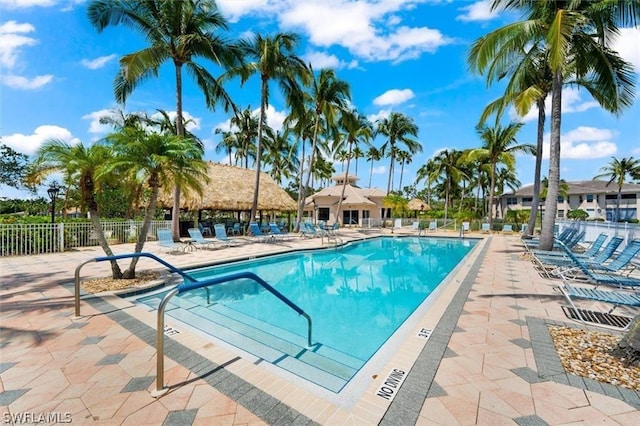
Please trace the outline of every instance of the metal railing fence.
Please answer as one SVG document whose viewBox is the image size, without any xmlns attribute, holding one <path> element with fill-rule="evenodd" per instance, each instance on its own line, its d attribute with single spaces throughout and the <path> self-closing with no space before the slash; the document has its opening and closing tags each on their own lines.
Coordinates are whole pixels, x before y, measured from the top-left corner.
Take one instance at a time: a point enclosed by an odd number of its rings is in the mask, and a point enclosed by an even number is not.
<svg viewBox="0 0 640 426">
<path fill-rule="evenodd" d="M 71 222 L 69 223 L 43 224 L 28 223 L 6 224 L 0 224 L 0 256 L 15 256 L 61 252 L 78 247 L 98 246 L 97 234 L 91 222 Z M 124 243 L 135 242 L 142 226 L 142 221 L 131 221 L 117 222 L 101 222 L 107 240 L 110 245 Z M 171 221 L 152 221 L 146 240 L 155 240 L 157 229 L 170 229 Z"/>
</svg>

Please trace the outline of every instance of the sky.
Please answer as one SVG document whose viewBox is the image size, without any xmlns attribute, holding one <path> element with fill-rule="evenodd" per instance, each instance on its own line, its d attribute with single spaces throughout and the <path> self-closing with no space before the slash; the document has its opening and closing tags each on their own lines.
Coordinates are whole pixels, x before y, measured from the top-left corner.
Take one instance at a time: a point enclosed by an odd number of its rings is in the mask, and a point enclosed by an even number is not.
<svg viewBox="0 0 640 426">
<path fill-rule="evenodd" d="M 403 168 L 402 187 L 414 183 L 417 169 L 441 150 L 475 148 L 482 144 L 475 126 L 485 106 L 504 92 L 502 84 L 487 87 L 484 77 L 470 73 L 466 60 L 469 47 L 479 37 L 521 17 L 513 13 L 491 13 L 488 1 L 436 0 L 217 0 L 218 7 L 229 22 L 229 30 L 219 34 L 233 40 L 259 34 L 272 35 L 278 32 L 296 32 L 302 39 L 295 53 L 316 69 L 335 68 L 338 78 L 350 83 L 353 105 L 373 122 L 394 111 L 410 116 L 419 128 L 418 140 L 424 149 Z M 31 157 L 44 141 L 52 138 L 90 145 L 106 135 L 111 129 L 99 123 L 99 118 L 119 107 L 113 95 L 113 80 L 119 68 L 119 58 L 147 46 L 145 40 L 129 27 L 109 27 L 99 34 L 86 17 L 87 0 L 0 0 L 0 137 L 3 143 Z M 587 92 L 568 87 L 563 92 L 561 177 L 567 181 L 592 179 L 613 157 L 640 157 L 640 108 L 638 100 L 619 117 L 602 110 Z M 190 130 L 205 142 L 207 160 L 229 162 L 214 150 L 220 139 L 215 129 L 228 129 L 229 116 L 220 105 L 213 110 L 207 108 L 202 94 L 188 75 L 184 76 L 183 104 L 186 118 L 191 119 Z M 141 83 L 127 100 L 125 112 L 175 111 L 175 77 L 172 63 L 162 67 L 157 78 Z M 640 73 L 640 28 L 624 28 L 613 46 Z M 240 108 L 258 108 L 260 94 L 255 76 L 243 86 L 232 80 L 226 88 Z M 280 129 L 287 112 L 278 88 L 272 85 L 268 121 L 275 130 Z M 510 111 L 503 124 L 511 119 L 525 121 L 517 142 L 535 144 L 537 110 L 522 118 Z M 533 182 L 534 157 L 517 156 L 517 175 L 523 186 Z M 374 163 L 372 185 L 386 190 L 389 159 Z M 358 162 L 359 186 L 369 186 L 370 163 L 361 158 Z M 0 197 L 29 198 L 29 193 L 1 186 Z M 200 60 L 215 77 L 223 72 L 215 64 Z M 549 123 L 547 119 L 545 151 L 548 158 Z M 396 167 L 394 190 L 400 182 L 400 167 Z M 543 162 L 543 175 L 548 175 L 548 161 Z M 379 147 L 384 141 L 380 136 L 372 142 Z M 336 173 L 342 172 L 341 163 L 335 162 Z M 46 184 L 38 194 L 46 196 Z"/>
</svg>

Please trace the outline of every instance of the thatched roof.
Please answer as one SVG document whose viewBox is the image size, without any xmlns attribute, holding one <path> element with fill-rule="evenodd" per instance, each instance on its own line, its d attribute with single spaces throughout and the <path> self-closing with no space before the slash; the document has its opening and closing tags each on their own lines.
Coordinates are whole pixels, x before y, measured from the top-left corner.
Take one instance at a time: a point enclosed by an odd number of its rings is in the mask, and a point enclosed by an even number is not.
<svg viewBox="0 0 640 426">
<path fill-rule="evenodd" d="M 429 204 L 423 200 L 416 198 L 414 198 L 408 202 L 408 208 L 409 210 L 422 211 L 426 211 L 431 210 L 431 208 Z"/>
<path fill-rule="evenodd" d="M 209 209 L 213 210 L 246 211 L 250 210 L 252 206 L 256 173 L 255 170 L 209 162 L 208 167 L 209 183 L 205 185 L 202 196 L 194 193 L 183 193 L 181 197 L 181 207 L 196 210 Z M 296 210 L 297 204 L 286 191 L 279 186 L 268 174 L 261 172 L 258 205 L 258 210 L 268 210 L 291 211 Z M 173 200 L 173 188 L 164 188 L 159 197 L 159 205 L 166 207 L 172 206 Z"/>
</svg>

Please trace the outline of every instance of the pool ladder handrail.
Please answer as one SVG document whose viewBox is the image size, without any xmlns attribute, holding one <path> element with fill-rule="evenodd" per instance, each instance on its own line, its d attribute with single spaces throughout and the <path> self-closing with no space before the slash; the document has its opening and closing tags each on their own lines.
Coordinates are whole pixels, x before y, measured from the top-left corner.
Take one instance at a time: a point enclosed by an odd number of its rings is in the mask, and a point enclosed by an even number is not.
<svg viewBox="0 0 640 426">
<path fill-rule="evenodd" d="M 151 393 L 153 397 L 158 397 L 169 391 L 164 386 L 164 311 L 170 299 L 177 294 L 201 288 L 207 289 L 207 299 L 209 304 L 209 293 L 207 287 L 239 279 L 251 279 L 264 288 L 300 315 L 306 318 L 308 324 L 307 349 L 312 348 L 312 321 L 309 315 L 303 310 L 257 275 L 250 272 L 241 272 L 220 277 L 199 281 L 190 275 L 160 258 L 150 253 L 133 253 L 110 256 L 98 257 L 84 262 L 77 267 L 75 272 L 76 300 L 76 317 L 79 317 L 79 283 L 80 271 L 83 266 L 92 262 L 99 262 L 138 257 L 147 257 L 157 261 L 183 277 L 186 281 L 177 286 L 166 294 L 158 306 L 156 338 L 156 349 L 157 367 L 156 390 Z"/>
</svg>

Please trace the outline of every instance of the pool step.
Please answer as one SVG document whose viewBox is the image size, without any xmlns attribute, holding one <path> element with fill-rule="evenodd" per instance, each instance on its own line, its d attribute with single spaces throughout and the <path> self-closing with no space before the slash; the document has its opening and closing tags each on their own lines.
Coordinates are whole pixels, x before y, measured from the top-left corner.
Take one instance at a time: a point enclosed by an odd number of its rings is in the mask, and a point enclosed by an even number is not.
<svg viewBox="0 0 640 426">
<path fill-rule="evenodd" d="M 315 342 L 312 348 L 306 348 L 306 338 L 297 335 L 257 320 L 220 304 L 205 306 L 199 296 L 194 298 L 184 297 L 174 297 L 165 310 L 168 315 L 254 355 L 330 390 L 337 393 L 353 376 L 364 362 Z M 154 298 L 144 301 L 149 305 L 157 307 L 160 301 Z"/>
</svg>

